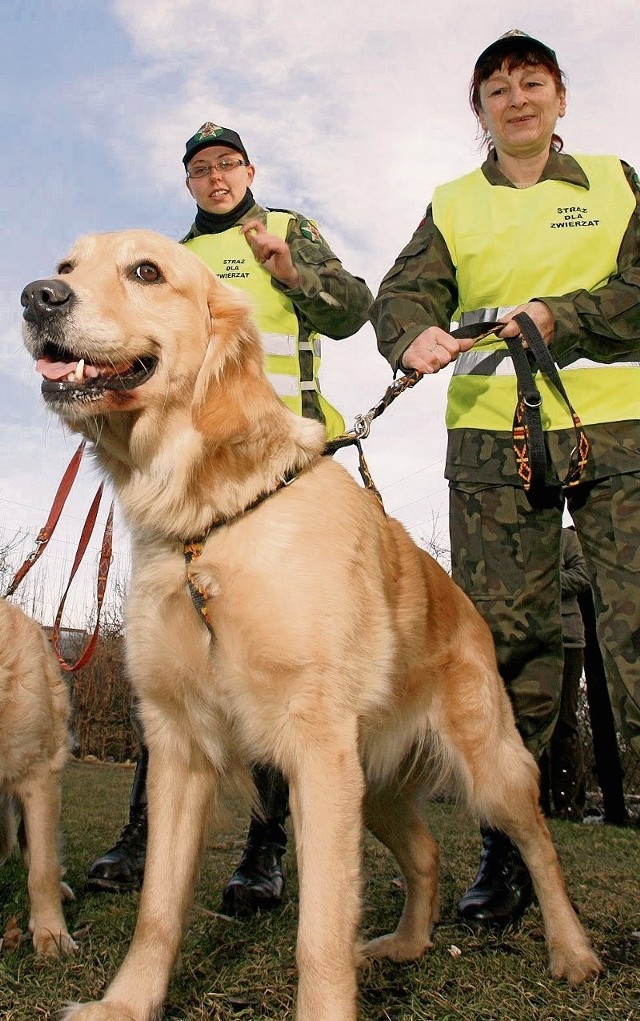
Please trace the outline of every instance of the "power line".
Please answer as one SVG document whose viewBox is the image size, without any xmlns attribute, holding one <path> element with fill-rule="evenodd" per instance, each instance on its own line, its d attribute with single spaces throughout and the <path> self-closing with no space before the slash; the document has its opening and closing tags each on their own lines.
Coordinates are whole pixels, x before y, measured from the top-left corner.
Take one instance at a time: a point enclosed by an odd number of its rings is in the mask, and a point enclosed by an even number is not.
<svg viewBox="0 0 640 1021">
<path fill-rule="evenodd" d="M 434 492 L 421 497 L 415 500 L 395 508 L 391 509 L 389 513 L 396 515 L 401 511 L 420 503 L 431 500 L 442 493 L 447 491 L 448 487 L 446 486 Z"/>
<path fill-rule="evenodd" d="M 416 476 L 444 462 L 446 458 L 442 457 L 435 461 L 418 469 L 411 473 L 389 483 L 385 486 L 381 487 L 381 492 Z"/>
<path fill-rule="evenodd" d="M 33 511 L 44 517 L 48 514 L 48 511 L 42 508 L 24 504 L 19 502 L 7 499 L 6 497 L 0 496 L 0 503 L 6 503 L 16 507 Z M 67 511 L 65 511 L 63 515 L 64 519 L 69 519 L 83 521 L 84 519 Z"/>
</svg>

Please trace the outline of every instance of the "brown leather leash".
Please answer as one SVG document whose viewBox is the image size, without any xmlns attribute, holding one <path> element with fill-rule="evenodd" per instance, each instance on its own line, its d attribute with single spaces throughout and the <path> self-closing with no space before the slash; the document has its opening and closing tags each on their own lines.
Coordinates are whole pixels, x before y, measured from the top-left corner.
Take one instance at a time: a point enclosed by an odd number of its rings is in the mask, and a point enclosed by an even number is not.
<svg viewBox="0 0 640 1021">
<path fill-rule="evenodd" d="M 94 653 L 99 635 L 100 617 L 112 555 L 113 518 L 114 502 L 110 507 L 104 531 L 99 561 L 96 591 L 97 595 L 97 609 L 95 629 L 89 641 L 76 662 L 72 665 L 66 662 L 60 646 L 60 626 L 65 603 L 71 584 L 82 561 L 94 529 L 103 491 L 103 483 L 101 483 L 91 504 L 84 524 L 70 575 L 57 612 L 50 639 L 52 645 L 62 669 L 67 672 L 74 672 L 86 664 Z M 74 454 L 62 477 L 46 522 L 37 535 L 34 548 L 14 576 L 3 596 L 10 597 L 45 550 L 54 532 L 67 499 L 75 481 L 86 444 L 84 439 Z"/>
<path fill-rule="evenodd" d="M 26 559 L 15 575 L 4 595 L 8 597 L 12 595 L 28 572 L 44 551 L 54 531 L 67 498 L 75 480 L 85 447 L 85 441 L 82 441 L 72 458 L 61 480 L 46 522 L 39 532 L 35 540 L 36 546 Z"/>
</svg>

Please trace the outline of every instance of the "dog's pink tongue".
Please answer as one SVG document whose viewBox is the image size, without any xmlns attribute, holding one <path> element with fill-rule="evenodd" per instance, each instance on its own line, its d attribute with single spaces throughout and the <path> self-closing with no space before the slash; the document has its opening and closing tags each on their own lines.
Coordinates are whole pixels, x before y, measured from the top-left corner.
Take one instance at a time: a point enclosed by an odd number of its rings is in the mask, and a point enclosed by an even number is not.
<svg viewBox="0 0 640 1021">
<path fill-rule="evenodd" d="M 46 379 L 54 381 L 65 377 L 76 369 L 78 362 L 76 361 L 70 363 L 58 362 L 54 362 L 41 358 L 36 363 L 35 369 L 39 373 Z"/>
</svg>

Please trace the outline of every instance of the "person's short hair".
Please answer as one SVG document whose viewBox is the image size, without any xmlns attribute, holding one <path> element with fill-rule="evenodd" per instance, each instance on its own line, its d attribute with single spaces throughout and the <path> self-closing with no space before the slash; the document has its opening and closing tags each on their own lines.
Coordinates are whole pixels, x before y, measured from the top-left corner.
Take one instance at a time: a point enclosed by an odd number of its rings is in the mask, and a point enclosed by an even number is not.
<svg viewBox="0 0 640 1021">
<path fill-rule="evenodd" d="M 545 44 L 515 28 L 504 34 L 483 50 L 476 61 L 469 91 L 469 102 L 476 117 L 481 107 L 480 94 L 480 85 L 504 65 L 509 73 L 516 68 L 526 66 L 542 66 L 552 75 L 558 95 L 565 91 L 565 76 L 558 63 L 555 52 Z M 563 147 L 562 137 L 554 133 L 552 140 L 552 148 L 557 151 L 561 151 Z M 484 141 L 490 151 L 492 147 L 488 134 L 484 131 Z"/>
<path fill-rule="evenodd" d="M 510 73 L 514 68 L 528 65 L 535 66 L 541 65 L 547 69 L 555 81 L 558 92 L 565 89 L 564 75 L 559 66 L 555 52 L 540 41 L 515 28 L 506 33 L 483 50 L 476 61 L 470 88 L 470 103 L 476 115 L 480 107 L 480 85 L 504 65 Z"/>
</svg>

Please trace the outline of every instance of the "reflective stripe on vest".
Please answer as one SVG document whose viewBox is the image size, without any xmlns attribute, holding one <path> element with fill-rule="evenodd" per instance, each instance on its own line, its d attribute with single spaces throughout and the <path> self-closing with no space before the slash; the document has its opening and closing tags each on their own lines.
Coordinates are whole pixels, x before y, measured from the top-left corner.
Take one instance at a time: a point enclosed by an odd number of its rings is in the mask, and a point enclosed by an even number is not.
<svg viewBox="0 0 640 1021">
<path fill-rule="evenodd" d="M 515 369 L 511 358 L 505 345 L 501 343 L 497 350 L 487 350 L 479 346 L 461 354 L 454 363 L 453 374 L 506 375 L 515 375 Z M 463 313 L 457 325 L 461 327 L 480 322 L 493 323 L 501 319 L 517 306 L 504 306 L 499 308 L 483 309 Z M 605 364 L 586 358 L 578 358 L 562 369 L 561 373 L 578 369 L 589 369 L 602 368 L 606 369 L 636 367 L 640 366 L 640 361 L 630 356 L 619 361 Z"/>
<path fill-rule="evenodd" d="M 346 425 L 341 415 L 320 393 L 318 379 L 320 370 L 321 352 L 320 338 L 314 333 L 307 342 L 299 343 L 299 325 L 293 304 L 283 292 L 273 287 L 271 275 L 256 260 L 244 236 L 235 226 L 218 234 L 201 235 L 184 242 L 220 279 L 245 293 L 251 298 L 265 353 L 265 370 L 277 394 L 290 409 L 302 415 L 302 391 L 317 391 L 319 404 L 325 419 L 328 437 L 333 438 L 344 431 Z M 286 212 L 269 211 L 266 220 L 267 231 L 285 240 L 292 215 Z M 311 373 L 302 378 L 301 352 L 312 352 Z"/>
<path fill-rule="evenodd" d="M 577 157 L 591 184 L 588 190 L 560 181 L 545 181 L 525 190 L 490 185 L 480 170 L 436 190 L 433 203 L 434 220 L 447 242 L 456 270 L 459 292 L 459 310 L 454 318 L 462 324 L 483 319 L 492 320 L 531 298 L 565 294 L 577 289 L 594 290 L 604 285 L 617 268 L 617 254 L 635 204 L 635 200 L 617 157 Z M 449 389 L 446 419 L 448 428 L 471 428 L 490 431 L 511 431 L 516 400 L 516 382 L 505 342 L 489 337 L 458 358 Z M 560 372 L 570 397 L 584 425 L 640 418 L 640 364 L 630 360 L 609 365 L 578 359 Z M 542 379 L 539 386 L 543 399 L 542 418 L 545 429 L 562 429 L 572 426 L 564 401 Z M 582 229 L 569 229 L 568 224 L 582 225 Z"/>
<path fill-rule="evenodd" d="M 297 337 L 291 334 L 282 334 L 262 332 L 261 339 L 264 351 L 266 356 L 292 357 L 296 357 Z"/>
</svg>

